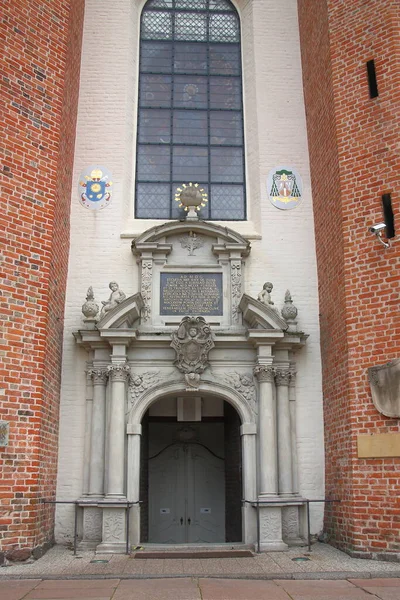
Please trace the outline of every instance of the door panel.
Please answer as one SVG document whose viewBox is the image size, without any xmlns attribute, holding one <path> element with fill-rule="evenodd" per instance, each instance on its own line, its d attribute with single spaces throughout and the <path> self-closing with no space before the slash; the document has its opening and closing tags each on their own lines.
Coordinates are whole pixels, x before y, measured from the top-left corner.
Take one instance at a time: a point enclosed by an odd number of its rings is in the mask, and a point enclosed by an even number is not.
<svg viewBox="0 0 400 600">
<path fill-rule="evenodd" d="M 189 478 L 188 493 L 188 523 L 190 521 L 188 528 L 188 542 L 195 543 L 225 543 L 225 491 L 224 460 L 216 457 L 204 447 L 197 444 L 189 447 L 188 458 L 188 474 Z"/>
<path fill-rule="evenodd" d="M 174 444 L 149 461 L 149 541 L 153 543 L 220 543 L 225 541 L 225 507 L 224 460 L 217 457 L 200 444 Z"/>
<path fill-rule="evenodd" d="M 174 445 L 162 451 L 157 457 L 149 459 L 149 541 L 153 543 L 164 543 L 177 544 L 186 542 L 185 525 L 185 497 L 184 493 L 185 485 L 185 468 L 184 451 L 182 445 Z"/>
</svg>

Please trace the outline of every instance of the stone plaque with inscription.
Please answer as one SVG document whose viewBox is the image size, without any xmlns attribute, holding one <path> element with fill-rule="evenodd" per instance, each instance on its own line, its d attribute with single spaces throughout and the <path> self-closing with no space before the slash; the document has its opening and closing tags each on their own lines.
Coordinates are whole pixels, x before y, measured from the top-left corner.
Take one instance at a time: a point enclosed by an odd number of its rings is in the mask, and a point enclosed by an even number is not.
<svg viewBox="0 0 400 600">
<path fill-rule="evenodd" d="M 217 316 L 223 314 L 222 286 L 222 273 L 161 273 L 161 284 L 160 315 L 206 315 Z"/>
</svg>

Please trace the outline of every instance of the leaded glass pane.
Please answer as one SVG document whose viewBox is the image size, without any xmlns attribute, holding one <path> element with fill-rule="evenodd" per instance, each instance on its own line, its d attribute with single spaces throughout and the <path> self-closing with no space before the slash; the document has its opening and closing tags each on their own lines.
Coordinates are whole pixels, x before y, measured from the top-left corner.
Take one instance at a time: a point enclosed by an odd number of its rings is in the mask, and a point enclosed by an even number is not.
<svg viewBox="0 0 400 600">
<path fill-rule="evenodd" d="M 142 37 L 145 39 L 163 40 L 172 39 L 172 14 L 167 12 L 151 11 L 147 12 L 144 12 L 142 18 Z"/>
<path fill-rule="evenodd" d="M 206 77 L 182 76 L 176 76 L 174 80 L 174 107 L 206 109 L 208 108 L 208 95 L 207 97 L 208 80 Z"/>
<path fill-rule="evenodd" d="M 232 5 L 228 2 L 225 0 L 209 0 L 209 10 L 222 11 L 232 11 Z"/>
<path fill-rule="evenodd" d="M 201 74 L 207 72 L 207 45 L 195 43 L 175 43 L 174 62 L 174 70 L 176 73 Z"/>
<path fill-rule="evenodd" d="M 170 111 L 166 110 L 145 109 L 141 109 L 139 116 L 139 142 L 150 143 L 170 143 L 171 139 L 171 133 L 170 135 L 171 126 Z"/>
<path fill-rule="evenodd" d="M 148 42 L 142 41 L 141 46 L 141 61 L 140 68 L 142 72 L 154 72 L 171 73 L 172 69 L 172 51 L 173 47 L 171 43 L 155 42 Z"/>
<path fill-rule="evenodd" d="M 202 13 L 198 14 L 194 13 L 175 13 L 175 40 L 200 41 L 207 41 L 207 15 Z"/>
<path fill-rule="evenodd" d="M 239 27 L 237 15 L 227 14 L 211 14 L 209 22 L 209 40 L 212 42 L 239 42 Z"/>
<path fill-rule="evenodd" d="M 197 10 L 205 10 L 207 7 L 207 0 L 175 0 L 175 9 Z"/>
<path fill-rule="evenodd" d="M 218 220 L 245 220 L 243 186 L 223 185 L 211 185 L 211 219 Z"/>
<path fill-rule="evenodd" d="M 140 92 L 140 105 L 148 107 L 170 107 L 171 103 L 171 83 L 172 79 L 171 76 L 161 75 L 143 75 L 141 79 Z"/>
<path fill-rule="evenodd" d="M 167 8 L 171 9 L 173 6 L 173 0 L 149 0 L 146 4 L 146 9 L 149 8 Z"/>
<path fill-rule="evenodd" d="M 171 195 L 170 184 L 137 183 L 136 200 L 136 214 L 137 218 L 170 219 L 170 211 Z"/>
<path fill-rule="evenodd" d="M 241 82 L 239 78 L 225 77 L 210 77 L 210 108 L 231 109 L 241 109 Z"/>
<path fill-rule="evenodd" d="M 243 153 L 242 148 L 211 148 L 211 158 L 210 162 L 211 166 L 211 181 L 213 182 L 242 183 L 244 175 L 243 168 Z"/>
<path fill-rule="evenodd" d="M 210 124 L 211 136 L 210 141 L 212 145 L 235 145 L 239 146 L 243 144 L 242 116 L 240 112 L 227 112 L 219 111 L 210 113 Z"/>
<path fill-rule="evenodd" d="M 210 44 L 209 50 L 210 58 L 210 74 L 233 75 L 240 75 L 240 49 L 238 45 L 218 44 Z"/>
<path fill-rule="evenodd" d="M 170 181 L 170 146 L 140 146 L 138 147 L 137 168 L 137 176 L 139 180 L 146 181 Z"/>
<path fill-rule="evenodd" d="M 207 111 L 179 110 L 175 110 L 173 118 L 173 142 L 176 144 L 208 144 L 207 118 Z"/>
<path fill-rule="evenodd" d="M 208 148 L 187 146 L 175 146 L 173 150 L 173 179 L 182 182 L 182 183 L 192 181 L 201 183 L 202 182 L 208 182 Z"/>
</svg>

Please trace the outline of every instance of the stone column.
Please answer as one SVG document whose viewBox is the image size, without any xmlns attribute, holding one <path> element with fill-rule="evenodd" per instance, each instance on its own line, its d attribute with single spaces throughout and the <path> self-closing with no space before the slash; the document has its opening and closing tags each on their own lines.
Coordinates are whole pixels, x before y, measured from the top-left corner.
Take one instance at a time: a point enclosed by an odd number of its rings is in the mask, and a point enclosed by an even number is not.
<svg viewBox="0 0 400 600">
<path fill-rule="evenodd" d="M 276 411 L 274 393 L 274 370 L 271 365 L 257 364 L 254 369 L 254 373 L 259 382 L 259 463 L 260 467 L 259 482 L 259 496 L 273 496 L 277 494 L 277 456 L 276 433 Z"/>
<path fill-rule="evenodd" d="M 93 366 L 91 362 L 87 365 L 86 376 L 86 392 L 85 415 L 85 429 L 84 452 L 83 484 L 82 487 L 83 491 L 83 495 L 87 495 L 89 491 L 90 463 L 90 455 L 91 435 L 92 419 L 93 397 L 93 384 L 91 372 Z"/>
<path fill-rule="evenodd" d="M 123 363 L 121 364 L 114 364 L 108 367 L 111 380 L 111 396 L 110 419 L 108 454 L 107 483 L 107 498 L 116 500 L 120 498 L 125 498 L 125 487 L 124 483 L 125 465 L 125 423 L 126 401 L 126 383 L 129 373 L 129 366 Z"/>
<path fill-rule="evenodd" d="M 140 498 L 140 456 L 141 446 L 142 424 L 127 424 L 128 444 L 128 480 L 127 497 L 129 502 L 138 502 Z M 140 542 L 140 504 L 134 504 L 130 510 L 130 541 L 132 545 L 138 545 Z"/>
<path fill-rule="evenodd" d="M 242 519 L 244 534 L 243 539 L 244 543 L 254 543 L 257 538 L 257 530 L 256 509 L 249 503 L 257 500 L 256 478 L 256 466 L 257 462 L 256 453 L 256 441 L 257 427 L 255 423 L 243 423 L 240 428 L 242 447 L 243 498 L 249 502 L 244 503 L 242 507 Z"/>
<path fill-rule="evenodd" d="M 290 371 L 287 369 L 276 369 L 275 378 L 277 393 L 277 420 L 278 442 L 278 486 L 279 494 L 287 495 L 293 493 L 292 484 L 292 462 L 290 412 L 289 399 L 289 391 Z"/>
<path fill-rule="evenodd" d="M 105 449 L 105 414 L 106 386 L 108 374 L 107 369 L 102 367 L 96 367 L 89 371 L 93 381 L 93 400 L 91 429 L 90 452 L 89 480 L 88 495 L 93 496 L 104 496 L 104 490 Z"/>
<path fill-rule="evenodd" d="M 294 494 L 299 494 L 298 468 L 297 449 L 296 413 L 296 391 L 295 387 L 296 381 L 296 371 L 293 369 L 290 370 L 289 395 L 290 412 L 291 432 L 291 439 L 292 461 L 292 489 Z"/>
</svg>

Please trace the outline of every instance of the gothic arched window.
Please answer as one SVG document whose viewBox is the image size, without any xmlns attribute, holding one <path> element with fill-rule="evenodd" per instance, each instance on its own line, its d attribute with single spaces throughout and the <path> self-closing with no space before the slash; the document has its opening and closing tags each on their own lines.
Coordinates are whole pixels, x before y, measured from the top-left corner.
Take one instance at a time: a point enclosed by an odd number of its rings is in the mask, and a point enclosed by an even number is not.
<svg viewBox="0 0 400 600">
<path fill-rule="evenodd" d="M 240 29 L 238 13 L 228 0 L 148 0 L 141 15 L 139 91 L 136 184 L 136 218 L 161 219 L 177 219 L 183 216 L 175 199 L 176 190 L 184 183 L 199 183 L 208 195 L 208 204 L 201 209 L 200 218 L 218 220 L 246 220 L 244 146 L 242 96 Z"/>
</svg>

